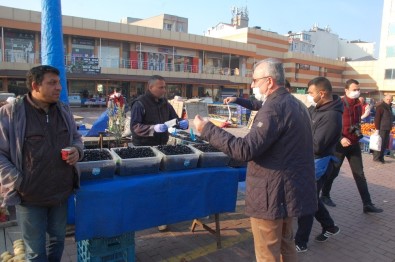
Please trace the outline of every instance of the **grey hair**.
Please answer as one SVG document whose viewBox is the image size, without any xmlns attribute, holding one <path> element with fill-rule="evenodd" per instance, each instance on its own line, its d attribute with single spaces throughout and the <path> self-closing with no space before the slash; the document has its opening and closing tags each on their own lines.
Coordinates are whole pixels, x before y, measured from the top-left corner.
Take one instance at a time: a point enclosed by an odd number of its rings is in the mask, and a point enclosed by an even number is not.
<svg viewBox="0 0 395 262">
<path fill-rule="evenodd" d="M 279 87 L 284 87 L 285 85 L 285 75 L 284 71 L 283 64 L 279 59 L 273 58 L 267 58 L 256 63 L 254 67 L 254 71 L 258 66 L 262 66 L 262 71 L 265 76 L 271 76 Z"/>
</svg>

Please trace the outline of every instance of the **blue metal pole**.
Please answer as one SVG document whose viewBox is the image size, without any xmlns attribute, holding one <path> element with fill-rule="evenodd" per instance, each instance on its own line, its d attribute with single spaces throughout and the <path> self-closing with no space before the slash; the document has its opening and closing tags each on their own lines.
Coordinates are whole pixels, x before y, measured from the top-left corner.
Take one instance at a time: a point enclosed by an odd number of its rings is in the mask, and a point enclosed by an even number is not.
<svg viewBox="0 0 395 262">
<path fill-rule="evenodd" d="M 65 68 L 65 64 L 63 44 L 62 18 L 61 9 L 61 0 L 42 0 L 41 27 L 41 56 L 43 65 L 50 65 L 59 69 L 60 73 L 60 77 L 62 88 L 60 100 L 68 104 L 68 94 L 66 77 Z"/>
</svg>

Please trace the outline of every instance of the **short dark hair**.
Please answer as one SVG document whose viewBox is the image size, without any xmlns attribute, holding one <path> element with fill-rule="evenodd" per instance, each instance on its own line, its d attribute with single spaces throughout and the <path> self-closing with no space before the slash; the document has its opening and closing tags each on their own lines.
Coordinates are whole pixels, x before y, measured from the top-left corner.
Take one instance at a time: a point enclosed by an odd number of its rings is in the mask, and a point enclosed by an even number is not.
<svg viewBox="0 0 395 262">
<path fill-rule="evenodd" d="M 353 79 L 348 79 L 350 80 L 347 80 L 345 85 L 345 89 L 349 89 L 350 85 L 353 84 L 359 85 L 359 82 L 357 80 Z"/>
<path fill-rule="evenodd" d="M 120 87 L 116 87 L 115 90 L 117 92 L 121 92 L 122 91 Z"/>
<path fill-rule="evenodd" d="M 158 75 L 153 75 L 149 78 L 148 83 L 148 87 L 154 84 L 154 82 L 158 81 L 157 80 L 161 81 L 165 81 L 165 80 L 162 76 Z"/>
<path fill-rule="evenodd" d="M 309 87 L 314 84 L 317 89 L 326 91 L 329 93 L 333 92 L 332 91 L 332 86 L 330 82 L 327 78 L 323 77 L 316 77 L 308 82 L 308 87 Z"/>
<path fill-rule="evenodd" d="M 34 67 L 30 69 L 27 73 L 26 78 L 26 84 L 28 89 L 31 90 L 32 90 L 32 83 L 35 82 L 38 84 L 42 84 L 42 82 L 46 73 L 53 73 L 59 76 L 60 75 L 60 71 L 56 68 L 48 65 L 42 65 L 40 66 Z"/>
</svg>

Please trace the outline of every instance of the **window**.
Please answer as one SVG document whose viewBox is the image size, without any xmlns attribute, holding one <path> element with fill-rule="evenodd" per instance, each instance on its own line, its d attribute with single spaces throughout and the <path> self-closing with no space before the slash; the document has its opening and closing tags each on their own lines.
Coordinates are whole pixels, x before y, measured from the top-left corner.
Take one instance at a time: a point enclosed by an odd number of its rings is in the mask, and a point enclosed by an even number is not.
<svg viewBox="0 0 395 262">
<path fill-rule="evenodd" d="M 384 79 L 395 79 L 395 69 L 386 69 L 385 71 L 385 75 Z"/>
<path fill-rule="evenodd" d="M 395 34 L 395 23 L 390 23 L 388 29 L 388 36 L 394 36 Z"/>
<path fill-rule="evenodd" d="M 386 57 L 395 57 L 395 46 L 388 46 L 386 49 Z"/>
<path fill-rule="evenodd" d="M 183 24 L 178 24 L 178 32 L 184 32 L 183 28 Z"/>
<path fill-rule="evenodd" d="M 171 31 L 172 29 L 172 24 L 166 23 L 164 23 L 164 30 Z"/>
</svg>

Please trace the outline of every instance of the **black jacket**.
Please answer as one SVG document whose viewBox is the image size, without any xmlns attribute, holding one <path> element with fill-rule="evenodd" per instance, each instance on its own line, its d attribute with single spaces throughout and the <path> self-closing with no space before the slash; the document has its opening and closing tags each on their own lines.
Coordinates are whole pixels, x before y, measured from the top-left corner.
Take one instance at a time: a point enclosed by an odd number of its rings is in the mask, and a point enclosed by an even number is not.
<svg viewBox="0 0 395 262">
<path fill-rule="evenodd" d="M 248 161 L 246 183 L 246 214 L 252 217 L 271 220 L 289 217 L 296 217 L 315 213 L 317 206 L 316 184 L 311 124 L 310 117 L 306 106 L 289 93 L 284 88 L 280 88 L 267 97 L 266 101 L 256 114 L 251 130 L 244 138 L 234 136 L 209 122 L 205 126 L 201 135 L 214 146 L 237 160 Z"/>
<path fill-rule="evenodd" d="M 335 148 L 336 144 L 340 141 L 342 130 L 342 124 L 343 104 L 338 95 L 334 95 L 332 101 L 323 105 L 319 107 L 310 107 L 309 110 L 311 117 L 314 148 L 314 152 L 315 158 L 321 158 L 326 156 L 331 155 L 335 152 Z"/>
<path fill-rule="evenodd" d="M 158 133 L 154 132 L 152 136 L 148 134 L 152 132 L 148 129 L 150 125 L 151 126 L 158 124 L 162 124 L 168 121 L 178 117 L 174 109 L 170 103 L 164 98 L 157 101 L 148 90 L 145 94 L 140 96 L 136 99 L 132 101 L 131 108 L 132 108 L 131 119 L 132 143 L 137 146 L 150 146 L 163 145 L 167 143 L 169 138 L 168 132 Z M 140 124 L 144 125 L 146 135 L 140 135 L 136 132 L 138 128 L 136 124 Z M 140 131 L 141 134 L 145 132 Z"/>
<path fill-rule="evenodd" d="M 376 114 L 374 122 L 375 123 L 375 127 L 377 130 L 388 131 L 392 129 L 393 116 L 392 113 L 391 106 L 384 102 L 381 102 L 376 108 Z"/>
</svg>

